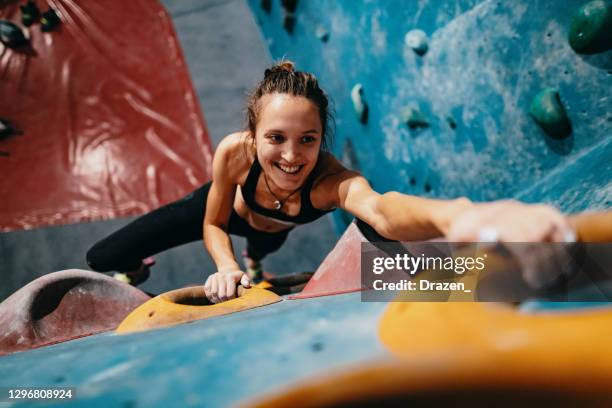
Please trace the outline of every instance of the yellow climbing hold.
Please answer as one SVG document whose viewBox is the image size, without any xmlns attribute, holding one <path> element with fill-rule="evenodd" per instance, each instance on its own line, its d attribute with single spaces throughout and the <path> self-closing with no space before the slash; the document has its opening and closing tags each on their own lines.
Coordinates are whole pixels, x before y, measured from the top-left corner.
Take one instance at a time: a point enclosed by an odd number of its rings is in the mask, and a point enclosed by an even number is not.
<svg viewBox="0 0 612 408">
<path fill-rule="evenodd" d="M 264 289 L 253 287 L 249 289 L 239 288 L 239 297 L 225 302 L 214 304 L 209 303 L 205 296 L 203 286 L 196 286 L 176 290 L 164 293 L 146 302 L 130 313 L 116 329 L 116 333 L 127 333 L 169 326 L 233 313 L 282 301 L 282 298 L 274 293 Z"/>
</svg>

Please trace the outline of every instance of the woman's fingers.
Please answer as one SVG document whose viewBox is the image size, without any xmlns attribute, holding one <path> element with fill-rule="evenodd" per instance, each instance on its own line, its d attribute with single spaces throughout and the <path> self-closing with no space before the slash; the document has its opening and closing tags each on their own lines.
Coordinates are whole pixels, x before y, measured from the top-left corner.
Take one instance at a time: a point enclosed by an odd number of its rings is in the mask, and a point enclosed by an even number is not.
<svg viewBox="0 0 612 408">
<path fill-rule="evenodd" d="M 245 287 L 245 288 L 249 288 L 251 284 L 250 280 L 247 274 L 245 273 L 243 273 L 240 280 L 241 285 Z"/>
<path fill-rule="evenodd" d="M 221 293 L 221 299 L 222 301 L 226 301 L 235 298 L 236 289 L 236 285 L 235 278 L 234 276 L 228 275 L 229 276 L 225 276 L 225 291 Z"/>
<path fill-rule="evenodd" d="M 241 271 L 237 271 L 233 272 L 218 272 L 209 276 L 204 286 L 205 296 L 213 303 L 217 303 L 233 299 L 237 296 L 237 285 L 239 282 L 245 287 L 250 287 L 250 281 L 247 275 Z"/>
<path fill-rule="evenodd" d="M 220 302 L 222 302 L 226 300 L 226 280 L 224 276 L 222 276 L 218 275 L 217 279 L 218 285 L 217 295 L 219 303 Z"/>
<path fill-rule="evenodd" d="M 208 277 L 204 285 L 204 289 L 205 295 L 210 302 L 214 301 L 213 300 L 212 289 L 212 285 L 211 283 L 212 279 L 212 275 Z"/>
<path fill-rule="evenodd" d="M 504 201 L 500 202 L 479 204 L 473 208 L 458 216 L 451 225 L 447 234 L 448 241 L 457 242 L 571 242 L 576 239 L 567 219 L 553 207 L 545 205 L 529 205 L 514 201 Z"/>
</svg>

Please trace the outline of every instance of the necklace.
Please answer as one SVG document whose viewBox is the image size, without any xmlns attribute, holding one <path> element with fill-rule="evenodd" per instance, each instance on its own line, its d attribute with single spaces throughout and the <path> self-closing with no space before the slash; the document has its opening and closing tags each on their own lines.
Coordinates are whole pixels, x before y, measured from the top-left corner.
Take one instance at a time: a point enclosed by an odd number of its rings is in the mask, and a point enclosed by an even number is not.
<svg viewBox="0 0 612 408">
<path fill-rule="evenodd" d="M 284 205 L 287 200 L 304 186 L 299 187 L 282 200 L 277 197 L 272 191 L 269 186 L 266 174 L 264 172 L 264 178 L 265 184 L 269 193 L 275 198 L 275 200 L 273 204 L 276 211 L 280 211 Z"/>
</svg>

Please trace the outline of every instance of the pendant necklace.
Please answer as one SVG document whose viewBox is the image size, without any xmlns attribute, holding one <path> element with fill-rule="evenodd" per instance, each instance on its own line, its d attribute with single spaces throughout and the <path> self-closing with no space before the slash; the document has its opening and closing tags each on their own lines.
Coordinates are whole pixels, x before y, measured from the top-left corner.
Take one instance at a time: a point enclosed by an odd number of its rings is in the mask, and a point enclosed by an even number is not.
<svg viewBox="0 0 612 408">
<path fill-rule="evenodd" d="M 273 204 L 276 211 L 280 211 L 283 207 L 286 201 L 293 195 L 300 190 L 303 186 L 299 187 L 282 200 L 280 199 L 272 192 L 268 183 L 267 177 L 264 172 L 264 178 L 265 184 L 269 193 L 275 198 L 275 200 Z"/>
</svg>

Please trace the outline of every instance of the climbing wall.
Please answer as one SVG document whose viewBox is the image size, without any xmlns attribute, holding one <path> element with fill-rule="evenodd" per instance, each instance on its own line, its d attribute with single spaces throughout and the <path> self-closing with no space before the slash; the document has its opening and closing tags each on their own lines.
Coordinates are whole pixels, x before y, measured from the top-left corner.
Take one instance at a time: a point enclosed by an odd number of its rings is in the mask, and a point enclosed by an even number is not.
<svg viewBox="0 0 612 408">
<path fill-rule="evenodd" d="M 0 175 L 0 231 L 6 231 L 139 214 L 180 198 L 210 178 L 211 148 L 201 111 L 169 16 L 156 0 L 119 1 L 71 0 L 0 1 Z M 49 10 L 55 14 L 56 25 L 49 24 Z"/>
<path fill-rule="evenodd" d="M 476 0 L 372 1 L 249 1 L 273 57 L 293 59 L 300 69 L 314 72 L 335 103 L 337 120 L 334 152 L 348 166 L 361 170 L 378 191 L 394 190 L 416 195 L 445 198 L 466 196 L 479 201 L 512 197 L 555 204 L 566 212 L 612 207 L 612 54 L 609 50 L 612 30 L 612 9 L 609 1 L 480 1 Z M 344 226 L 347 217 L 339 213 L 337 221 Z"/>
</svg>

